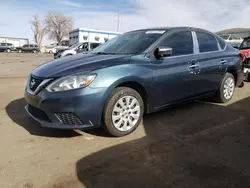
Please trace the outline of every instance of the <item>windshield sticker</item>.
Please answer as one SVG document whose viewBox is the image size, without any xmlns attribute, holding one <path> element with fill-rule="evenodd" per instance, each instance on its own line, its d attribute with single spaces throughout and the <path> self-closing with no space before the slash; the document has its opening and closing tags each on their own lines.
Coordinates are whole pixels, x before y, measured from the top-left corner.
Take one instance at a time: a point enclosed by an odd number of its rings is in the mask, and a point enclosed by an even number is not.
<svg viewBox="0 0 250 188">
<path fill-rule="evenodd" d="M 146 34 L 162 34 L 166 32 L 163 30 L 149 30 L 151 31 L 146 31 L 145 35 Z"/>
</svg>

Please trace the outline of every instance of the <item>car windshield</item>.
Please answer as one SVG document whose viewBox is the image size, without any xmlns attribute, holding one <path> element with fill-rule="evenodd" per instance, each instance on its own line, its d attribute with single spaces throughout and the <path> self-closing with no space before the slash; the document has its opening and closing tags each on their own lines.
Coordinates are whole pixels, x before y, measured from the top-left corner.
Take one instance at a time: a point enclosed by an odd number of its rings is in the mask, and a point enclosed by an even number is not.
<svg viewBox="0 0 250 188">
<path fill-rule="evenodd" d="M 250 38 L 246 39 L 245 39 L 240 46 L 240 49 L 249 49 L 250 47 Z"/>
<path fill-rule="evenodd" d="M 225 40 L 227 40 L 228 39 L 230 35 L 221 35 L 219 36 Z"/>
<path fill-rule="evenodd" d="M 134 31 L 123 34 L 112 39 L 103 44 L 96 48 L 92 51 L 93 53 L 106 54 L 135 54 L 140 53 L 146 50 L 149 46 L 163 35 L 166 31 L 167 30 L 145 30 L 141 31 Z"/>
</svg>

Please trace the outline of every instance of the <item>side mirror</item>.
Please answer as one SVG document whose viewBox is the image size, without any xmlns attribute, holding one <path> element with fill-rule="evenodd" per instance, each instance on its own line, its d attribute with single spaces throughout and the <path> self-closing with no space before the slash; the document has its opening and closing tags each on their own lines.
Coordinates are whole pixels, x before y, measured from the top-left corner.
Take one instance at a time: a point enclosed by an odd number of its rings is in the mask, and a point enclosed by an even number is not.
<svg viewBox="0 0 250 188">
<path fill-rule="evenodd" d="M 158 57 L 167 57 L 172 55 L 173 51 L 173 49 L 169 47 L 160 46 L 159 48 L 158 46 L 158 55 L 157 53 Z"/>
</svg>

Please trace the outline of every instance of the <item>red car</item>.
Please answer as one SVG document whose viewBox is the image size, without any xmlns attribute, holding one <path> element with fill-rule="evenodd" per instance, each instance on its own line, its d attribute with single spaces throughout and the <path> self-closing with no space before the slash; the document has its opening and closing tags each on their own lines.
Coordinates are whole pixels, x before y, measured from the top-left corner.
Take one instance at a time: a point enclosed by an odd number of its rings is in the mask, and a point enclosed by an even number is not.
<svg viewBox="0 0 250 188">
<path fill-rule="evenodd" d="M 244 63 L 244 80 L 249 82 L 250 80 L 250 37 L 246 38 L 244 38 L 244 39 L 240 46 L 239 47 L 240 52 L 242 56 L 242 59 Z"/>
<path fill-rule="evenodd" d="M 239 48 L 240 52 L 242 55 L 245 61 L 246 58 L 247 62 L 246 61 L 247 65 L 249 63 L 250 55 L 250 37 L 246 38 L 245 37 Z"/>
</svg>

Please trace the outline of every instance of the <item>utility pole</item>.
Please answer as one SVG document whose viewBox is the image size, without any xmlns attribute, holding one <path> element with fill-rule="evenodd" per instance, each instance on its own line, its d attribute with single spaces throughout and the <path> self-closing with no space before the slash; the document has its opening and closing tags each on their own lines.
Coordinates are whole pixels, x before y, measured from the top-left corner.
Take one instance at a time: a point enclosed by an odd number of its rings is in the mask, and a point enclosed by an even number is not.
<svg viewBox="0 0 250 188">
<path fill-rule="evenodd" d="M 119 32 L 120 22 L 120 12 L 118 7 L 117 14 L 117 32 Z"/>
</svg>

